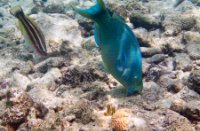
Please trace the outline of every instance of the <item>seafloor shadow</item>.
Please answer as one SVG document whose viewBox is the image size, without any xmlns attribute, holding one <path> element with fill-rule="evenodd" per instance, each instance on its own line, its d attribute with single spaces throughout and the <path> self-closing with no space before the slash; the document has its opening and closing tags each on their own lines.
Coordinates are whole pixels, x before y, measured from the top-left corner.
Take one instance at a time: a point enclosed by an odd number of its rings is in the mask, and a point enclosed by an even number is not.
<svg viewBox="0 0 200 131">
<path fill-rule="evenodd" d="M 129 96 L 127 94 L 127 89 L 122 86 L 118 86 L 120 87 L 117 87 L 108 92 L 107 93 L 107 94 L 112 96 L 112 97 L 116 98 L 129 97 Z M 137 93 L 134 94 L 130 96 L 130 97 L 132 96 L 136 96 L 139 94 Z"/>
</svg>

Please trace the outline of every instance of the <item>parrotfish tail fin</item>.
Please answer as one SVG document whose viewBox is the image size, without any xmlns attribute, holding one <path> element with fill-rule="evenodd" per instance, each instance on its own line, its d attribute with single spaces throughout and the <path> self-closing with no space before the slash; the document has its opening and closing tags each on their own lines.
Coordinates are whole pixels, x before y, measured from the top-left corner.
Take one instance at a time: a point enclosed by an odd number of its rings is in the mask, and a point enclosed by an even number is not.
<svg viewBox="0 0 200 131">
<path fill-rule="evenodd" d="M 15 6 L 11 8 L 10 11 L 11 14 L 16 17 L 19 15 L 17 14 L 24 14 L 23 10 L 22 10 L 21 6 Z"/>
<path fill-rule="evenodd" d="M 85 17 L 90 19 L 94 19 L 96 15 L 100 14 L 101 13 L 105 13 L 107 10 L 103 1 L 104 0 L 96 0 L 97 2 L 97 4 L 93 6 L 88 9 L 80 9 L 76 7 L 73 5 L 72 6 L 72 7 L 76 12 Z"/>
</svg>

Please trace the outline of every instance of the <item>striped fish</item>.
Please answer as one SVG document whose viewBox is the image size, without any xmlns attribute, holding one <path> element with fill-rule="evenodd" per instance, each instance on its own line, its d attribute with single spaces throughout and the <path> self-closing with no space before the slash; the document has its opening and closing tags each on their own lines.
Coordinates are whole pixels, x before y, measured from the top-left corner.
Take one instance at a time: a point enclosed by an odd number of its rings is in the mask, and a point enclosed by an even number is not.
<svg viewBox="0 0 200 131">
<path fill-rule="evenodd" d="M 21 7 L 20 6 L 16 6 L 10 9 L 10 13 L 18 19 L 18 26 L 24 37 L 27 44 L 29 44 L 29 49 L 30 47 L 30 46 L 34 48 L 36 52 L 43 56 L 45 56 L 47 55 L 47 51 L 45 38 L 42 32 L 39 27 L 35 24 L 35 22 L 26 16 L 25 15 Z"/>
</svg>

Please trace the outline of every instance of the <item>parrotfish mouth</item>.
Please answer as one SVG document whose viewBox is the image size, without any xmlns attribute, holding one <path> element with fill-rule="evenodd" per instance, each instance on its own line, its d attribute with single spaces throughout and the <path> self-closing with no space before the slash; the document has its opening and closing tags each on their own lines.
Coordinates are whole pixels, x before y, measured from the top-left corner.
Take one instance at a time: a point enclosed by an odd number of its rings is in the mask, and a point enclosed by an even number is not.
<svg viewBox="0 0 200 131">
<path fill-rule="evenodd" d="M 130 96 L 136 94 L 141 94 L 142 90 L 142 88 L 127 88 L 127 96 Z"/>
<path fill-rule="evenodd" d="M 31 42 L 31 43 L 36 50 L 40 55 L 46 56 L 47 54 L 46 43 L 45 38 L 42 31 L 41 30 L 36 24 L 36 23 L 29 18 L 25 16 L 23 11 L 21 7 L 20 6 L 16 6 L 10 9 L 10 13 L 17 18 L 18 18 L 19 22 L 19 26 L 21 31 L 23 34 L 27 34 L 28 38 Z"/>
<path fill-rule="evenodd" d="M 103 12 L 106 12 L 106 8 L 104 3 L 103 0 L 96 0 L 97 2 L 98 3 L 88 9 L 80 9 L 76 7 L 73 5 L 71 5 L 74 10 L 81 15 L 87 18 L 92 19 L 96 16 L 94 15 L 97 15 Z"/>
</svg>

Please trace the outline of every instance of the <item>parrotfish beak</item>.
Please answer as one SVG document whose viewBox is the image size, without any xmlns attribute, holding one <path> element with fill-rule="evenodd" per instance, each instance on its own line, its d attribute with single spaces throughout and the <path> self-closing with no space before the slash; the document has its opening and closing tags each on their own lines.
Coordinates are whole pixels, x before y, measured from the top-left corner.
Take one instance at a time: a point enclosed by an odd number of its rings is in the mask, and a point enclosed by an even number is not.
<svg viewBox="0 0 200 131">
<path fill-rule="evenodd" d="M 74 6 L 73 4 L 71 5 L 74 10 L 75 11 L 81 15 L 87 18 L 92 19 L 96 16 L 94 15 L 96 15 L 102 12 L 106 12 L 106 8 L 104 3 L 103 0 L 97 0 L 97 4 L 93 6 L 88 9 L 83 9 L 85 10 L 81 9 L 80 9 Z"/>
</svg>

